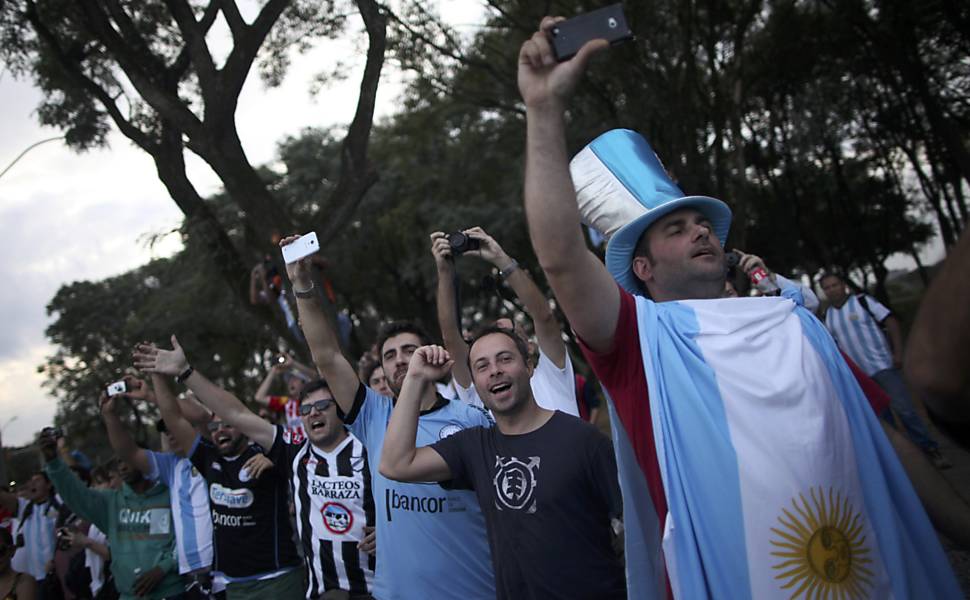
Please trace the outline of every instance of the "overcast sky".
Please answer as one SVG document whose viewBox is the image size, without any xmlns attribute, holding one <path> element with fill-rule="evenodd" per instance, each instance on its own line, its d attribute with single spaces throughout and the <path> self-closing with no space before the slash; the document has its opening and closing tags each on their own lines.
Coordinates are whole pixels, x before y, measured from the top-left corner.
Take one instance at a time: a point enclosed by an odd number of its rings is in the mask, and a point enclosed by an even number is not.
<svg viewBox="0 0 970 600">
<path fill-rule="evenodd" d="M 124 272 L 160 255 L 170 255 L 180 245 L 173 235 L 152 250 L 146 246 L 146 235 L 172 230 L 180 224 L 181 214 L 158 180 L 152 160 L 118 133 L 111 135 L 109 148 L 76 155 L 57 140 L 33 149 L 0 180 L 0 281 L 6 282 L 0 293 L 0 313 L 4 321 L 0 331 L 0 428 L 5 446 L 19 445 L 30 441 L 39 429 L 52 423 L 57 403 L 41 385 L 43 378 L 36 369 L 53 350 L 43 334 L 49 322 L 45 307 L 61 285 L 78 280 L 96 280 Z M 367 44 L 365 35 L 355 40 L 323 45 L 295 59 L 283 86 L 268 90 L 254 73 L 248 80 L 237 111 L 237 122 L 244 148 L 254 166 L 274 159 L 277 141 L 306 127 L 348 124 L 354 113 L 363 58 L 354 50 Z M 59 131 L 39 126 L 34 112 L 42 95 L 29 81 L 14 79 L 8 72 L 0 76 L 0 98 L 4 99 L 0 119 L 0 171 L 33 142 L 60 135 Z M 354 67 L 347 80 L 313 97 L 309 92 L 314 75 L 333 66 L 335 57 Z M 377 103 L 377 117 L 391 114 L 401 87 L 401 77 L 386 63 Z M 218 180 L 201 161 L 190 155 L 190 177 L 204 195 L 218 190 Z M 446 16 L 456 23 L 472 23 L 481 10 L 478 1 L 447 8 Z M 359 16 L 350 21 L 357 31 Z"/>
</svg>

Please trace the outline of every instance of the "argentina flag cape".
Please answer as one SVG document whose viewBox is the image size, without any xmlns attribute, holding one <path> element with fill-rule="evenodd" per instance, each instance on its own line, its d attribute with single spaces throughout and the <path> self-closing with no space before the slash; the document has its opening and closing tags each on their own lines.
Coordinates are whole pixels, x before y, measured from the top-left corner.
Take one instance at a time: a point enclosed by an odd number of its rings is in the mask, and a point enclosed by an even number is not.
<svg viewBox="0 0 970 600">
<path fill-rule="evenodd" d="M 801 293 L 791 288 L 781 297 L 743 298 L 656 303 L 637 296 L 637 317 L 658 457 L 669 508 L 662 544 L 666 569 L 675 598 L 721 598 L 958 598 L 963 597 L 930 522 L 867 400 L 823 325 L 801 306 Z"/>
</svg>

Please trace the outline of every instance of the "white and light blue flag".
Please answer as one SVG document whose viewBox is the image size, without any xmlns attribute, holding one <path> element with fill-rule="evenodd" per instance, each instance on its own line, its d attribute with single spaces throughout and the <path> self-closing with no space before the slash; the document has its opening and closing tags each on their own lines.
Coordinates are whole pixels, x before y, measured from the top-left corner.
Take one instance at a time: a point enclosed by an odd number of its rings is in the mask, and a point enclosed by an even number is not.
<svg viewBox="0 0 970 600">
<path fill-rule="evenodd" d="M 663 536 L 663 554 L 675 598 L 962 598 L 939 541 L 907 477 L 863 393 L 823 325 L 803 307 L 796 288 L 781 297 L 741 298 L 655 303 L 640 296 L 635 300 L 655 437 L 669 512 Z"/>
</svg>

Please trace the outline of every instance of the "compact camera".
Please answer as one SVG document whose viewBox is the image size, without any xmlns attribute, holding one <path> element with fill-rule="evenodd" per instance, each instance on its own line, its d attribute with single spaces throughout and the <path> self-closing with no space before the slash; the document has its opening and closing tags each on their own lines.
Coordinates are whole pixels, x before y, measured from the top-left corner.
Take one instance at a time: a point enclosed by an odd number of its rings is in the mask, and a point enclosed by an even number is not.
<svg viewBox="0 0 970 600">
<path fill-rule="evenodd" d="M 479 250 L 481 245 L 480 240 L 472 238 L 462 232 L 447 233 L 447 237 L 453 256 L 459 256 L 467 252 L 472 251 Z"/>
</svg>

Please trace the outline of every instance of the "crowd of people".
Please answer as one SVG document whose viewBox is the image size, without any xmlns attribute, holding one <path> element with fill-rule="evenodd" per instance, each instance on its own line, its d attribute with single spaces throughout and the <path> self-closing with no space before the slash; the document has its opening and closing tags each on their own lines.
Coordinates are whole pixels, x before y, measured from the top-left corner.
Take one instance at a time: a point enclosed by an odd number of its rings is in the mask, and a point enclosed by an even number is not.
<svg viewBox="0 0 970 600">
<path fill-rule="evenodd" d="M 131 368 L 122 391 L 106 389 L 98 402 L 115 460 L 91 470 L 80 464 L 62 431 L 46 429 L 37 441 L 45 464 L 19 496 L 0 492 L 0 505 L 16 517 L 12 533 L 0 529 L 0 596 L 22 600 L 59 598 L 502 599 L 553 598 L 957 598 L 962 596 L 933 525 L 958 544 L 970 547 L 970 509 L 938 472 L 949 465 L 908 391 L 907 377 L 938 415 L 967 414 L 952 407 L 964 392 L 960 359 L 926 369 L 917 349 L 909 357 L 896 316 L 870 295 L 849 292 L 843 275 L 829 272 L 819 280 L 829 305 L 821 316 L 813 287 L 771 272 L 758 256 L 735 250 L 732 268 L 724 246 L 733 217 L 725 202 L 681 193 L 642 136 L 620 129 L 603 134 L 570 160 L 564 139 L 570 93 L 604 41 L 588 42 L 571 61 L 556 62 L 547 35 L 557 20 L 547 18 L 519 52 L 519 85 L 527 115 L 525 207 L 534 253 L 593 373 L 588 382 L 547 297 L 526 270 L 480 227 L 429 236 L 437 276 L 439 343 L 414 321 L 385 322 L 371 352 L 354 362 L 345 353 L 341 328 L 325 308 L 331 298 L 314 255 L 282 265 L 271 255 L 252 274 L 252 301 L 279 306 L 294 338 L 307 345 L 312 365 L 283 352 L 247 403 L 209 378 L 191 360 L 206 348 L 183 348 L 177 339 L 139 343 L 123 361 Z M 464 329 L 454 288 L 459 256 L 487 261 L 524 307 L 525 315 L 494 315 Z M 970 334 L 966 307 L 946 304 L 953 317 L 942 325 L 924 305 L 912 335 L 958 349 Z M 140 448 L 116 406 L 125 397 L 157 405 L 161 448 Z M 609 239 L 604 261 L 586 246 L 581 221 Z M 612 440 L 602 432 L 598 388 L 609 406 Z M 950 261 L 970 263 L 965 235 Z M 949 293 L 936 291 L 931 302 L 949 301 Z M 934 285 L 962 285 L 954 275 Z M 283 248 L 300 236 L 280 239 Z"/>
</svg>

